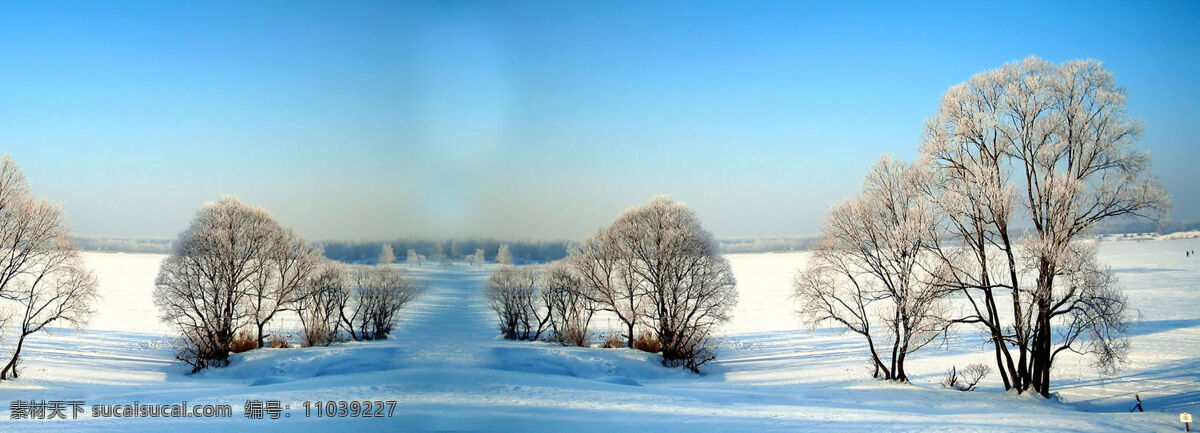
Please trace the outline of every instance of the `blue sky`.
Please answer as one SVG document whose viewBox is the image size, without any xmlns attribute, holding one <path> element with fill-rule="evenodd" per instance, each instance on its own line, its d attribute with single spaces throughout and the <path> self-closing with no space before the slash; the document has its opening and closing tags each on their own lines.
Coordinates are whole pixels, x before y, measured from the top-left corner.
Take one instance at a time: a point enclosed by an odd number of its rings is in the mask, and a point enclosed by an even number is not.
<svg viewBox="0 0 1200 433">
<path fill-rule="evenodd" d="M 1200 80 L 1200 2 L 965 3 L 791 2 L 115 2 L 7 4 L 0 16 L 0 150 L 17 158 L 38 195 L 63 205 L 76 234 L 174 237 L 202 204 L 229 193 L 272 211 L 281 221 L 313 239 L 449 235 L 579 239 L 612 220 L 623 209 L 664 193 L 692 205 L 717 237 L 815 234 L 827 207 L 855 193 L 867 168 L 884 153 L 913 158 L 925 119 L 933 114 L 944 91 L 974 74 L 1034 54 L 1055 62 L 1079 58 L 1101 59 L 1128 91 L 1128 111 L 1147 126 L 1139 148 L 1151 150 L 1155 173 L 1174 196 L 1176 220 L 1200 219 Z"/>
</svg>

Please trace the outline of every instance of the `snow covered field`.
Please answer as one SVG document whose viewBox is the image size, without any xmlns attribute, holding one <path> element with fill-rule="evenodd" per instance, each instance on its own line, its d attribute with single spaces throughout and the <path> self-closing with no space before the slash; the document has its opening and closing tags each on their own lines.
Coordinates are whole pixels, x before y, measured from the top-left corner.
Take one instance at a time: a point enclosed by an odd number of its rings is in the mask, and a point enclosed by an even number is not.
<svg viewBox="0 0 1200 433">
<path fill-rule="evenodd" d="M 981 335 L 969 328 L 953 334 L 950 349 L 932 348 L 916 353 L 909 365 L 912 385 L 887 384 L 871 380 L 861 340 L 829 329 L 808 330 L 797 325 L 790 296 L 792 273 L 806 262 L 806 253 L 730 255 L 741 295 L 733 321 L 724 329 L 721 358 L 700 376 L 659 366 L 654 356 L 627 349 L 586 349 L 499 340 L 481 292 L 490 267 L 440 267 L 430 264 L 412 271 L 427 284 L 428 292 L 406 310 L 393 338 L 383 342 L 339 344 L 328 348 L 262 349 L 234 356 L 231 366 L 194 375 L 173 359 L 168 330 L 159 323 L 150 295 L 162 255 L 89 253 L 86 260 L 97 271 L 104 298 L 88 331 L 63 329 L 31 338 L 20 380 L 0 382 L 0 431 L 61 430 L 216 431 L 220 429 L 287 431 L 392 431 L 396 430 L 577 431 L 1040 431 L 1176 431 L 1178 412 L 1200 412 L 1200 257 L 1185 257 L 1185 250 L 1200 250 L 1200 239 L 1105 242 L 1100 249 L 1102 260 L 1112 266 L 1141 317 L 1132 330 L 1133 344 L 1128 366 L 1114 377 L 1102 377 L 1079 357 L 1059 361 L 1052 388 L 1060 393 L 1059 401 L 1003 394 L 994 374 L 973 394 L 947 390 L 936 383 L 949 366 L 989 360 Z M 175 402 L 229 404 L 234 408 L 231 418 L 165 418 L 109 419 L 83 417 L 73 421 L 9 421 L 11 400 L 83 400 L 88 404 L 163 404 Z M 304 417 L 305 400 L 397 400 L 391 418 L 348 418 Z M 254 399 L 280 401 L 291 407 L 280 420 L 243 418 L 243 402 Z M 1147 413 L 1129 413 L 1135 392 L 1142 397 Z"/>
</svg>

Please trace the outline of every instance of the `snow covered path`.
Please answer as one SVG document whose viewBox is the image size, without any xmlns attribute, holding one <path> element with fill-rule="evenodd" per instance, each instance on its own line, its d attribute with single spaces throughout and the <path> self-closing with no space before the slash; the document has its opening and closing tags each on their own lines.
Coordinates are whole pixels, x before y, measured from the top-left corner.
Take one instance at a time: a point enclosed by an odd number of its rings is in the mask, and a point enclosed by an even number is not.
<svg viewBox="0 0 1200 433">
<path fill-rule="evenodd" d="M 413 308 L 405 312 L 406 320 L 401 323 L 393 339 L 403 341 L 405 346 L 414 350 L 409 357 L 410 366 L 416 368 L 477 368 L 486 362 L 486 347 L 494 340 L 495 330 L 492 315 L 484 302 L 482 288 L 490 268 L 455 267 L 424 272 L 421 277 L 428 290 Z"/>
<path fill-rule="evenodd" d="M 231 366 L 188 376 L 182 364 L 173 360 L 167 334 L 155 324 L 152 304 L 119 299 L 151 291 L 156 257 L 127 257 L 99 270 L 106 297 L 100 319 L 106 330 L 61 330 L 32 339 L 21 380 L 0 383 L 0 431 L 211 431 L 218 429 L 285 431 L 565 431 L 980 431 L 1175 431 L 1175 411 L 1196 411 L 1200 352 L 1187 344 L 1200 334 L 1200 317 L 1192 306 L 1200 299 L 1200 261 L 1182 260 L 1182 249 L 1200 249 L 1200 240 L 1166 244 L 1111 243 L 1103 249 L 1144 317 L 1137 326 L 1131 369 L 1105 381 L 1076 364 L 1067 364 L 1058 384 L 1069 404 L 1004 394 L 988 383 L 986 392 L 959 393 L 936 386 L 941 370 L 988 356 L 975 348 L 978 337 L 969 332 L 956 334 L 952 350 L 923 352 L 913 361 L 914 385 L 891 385 L 867 379 L 860 341 L 832 331 L 800 329 L 790 314 L 793 307 L 788 297 L 791 274 L 805 259 L 805 254 L 731 255 L 742 298 L 727 332 L 720 359 L 702 376 L 660 366 L 655 355 L 624 349 L 589 349 L 497 339 L 493 318 L 481 293 L 490 268 L 425 266 L 412 271 L 429 290 L 405 311 L 392 339 L 380 342 L 339 344 L 326 348 L 262 349 L 234 356 Z M 233 418 L 163 418 L 9 421 L 9 400 L 82 400 L 89 404 L 160 404 L 176 402 L 230 404 Z M 396 400 L 396 410 L 390 418 L 346 418 L 304 417 L 305 400 Z M 245 400 L 279 400 L 290 407 L 284 419 L 245 419 L 241 411 Z M 1148 413 L 1127 413 L 1126 402 L 1134 391 L 1156 406 Z"/>
</svg>

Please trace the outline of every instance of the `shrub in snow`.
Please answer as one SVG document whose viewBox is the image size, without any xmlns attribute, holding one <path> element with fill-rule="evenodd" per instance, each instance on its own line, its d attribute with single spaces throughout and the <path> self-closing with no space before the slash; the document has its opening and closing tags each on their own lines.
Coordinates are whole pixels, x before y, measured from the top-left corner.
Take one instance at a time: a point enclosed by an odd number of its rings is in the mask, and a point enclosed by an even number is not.
<svg viewBox="0 0 1200 433">
<path fill-rule="evenodd" d="M 299 317 L 302 328 L 302 343 L 307 346 L 325 346 L 336 340 L 341 322 L 342 307 L 348 302 L 349 293 L 346 287 L 343 265 L 331 261 L 325 261 L 314 274 L 306 286 L 304 293 L 294 307 Z"/>
<path fill-rule="evenodd" d="M 255 348 L 259 347 L 253 333 L 248 329 L 243 329 L 238 331 L 231 343 L 229 350 L 233 353 L 240 353 L 255 349 Z"/>
<path fill-rule="evenodd" d="M 395 268 L 356 268 L 351 277 L 354 286 L 340 309 L 342 321 L 352 338 L 356 340 L 374 340 L 387 338 L 398 318 L 399 311 L 420 294 L 421 288 L 416 282 Z"/>
<path fill-rule="evenodd" d="M 634 341 L 634 348 L 643 351 L 653 353 L 658 353 L 662 351 L 662 346 L 655 334 L 647 330 L 643 330 Z"/>
<path fill-rule="evenodd" d="M 626 347 L 626 340 L 619 335 L 613 334 L 605 337 L 602 345 L 603 348 L 621 348 Z"/>
<path fill-rule="evenodd" d="M 267 342 L 267 347 L 272 348 L 288 348 L 289 346 L 285 338 L 281 335 L 275 334 L 277 335 L 272 335 L 271 339 Z"/>
<path fill-rule="evenodd" d="M 964 369 L 960 371 L 954 366 L 949 370 L 943 378 L 942 383 L 944 387 L 956 389 L 962 391 L 973 391 L 979 382 L 991 372 L 991 367 L 984 363 L 974 363 L 969 365 Z"/>
<path fill-rule="evenodd" d="M 506 339 L 529 340 L 538 340 L 551 316 L 544 310 L 545 305 L 539 295 L 538 284 L 541 275 L 537 268 L 529 267 L 516 267 L 509 265 L 502 265 L 494 270 L 489 279 L 486 289 L 486 296 L 490 306 L 499 318 L 499 331 Z"/>
<path fill-rule="evenodd" d="M 296 307 L 300 300 L 307 295 L 306 291 L 323 260 L 319 249 L 310 245 L 301 237 L 288 228 L 276 227 L 271 236 L 270 248 L 261 255 L 259 267 L 255 273 L 256 280 L 249 287 L 250 291 L 246 300 L 252 313 L 250 317 L 256 332 L 256 339 L 259 347 L 265 346 L 265 339 L 271 336 L 264 332 L 267 325 L 279 313 Z"/>
<path fill-rule="evenodd" d="M 588 330 L 592 317 L 599 308 L 588 288 L 579 277 L 572 266 L 564 261 L 556 261 L 546 266 L 542 274 L 541 295 L 543 303 L 546 307 L 555 340 L 564 345 L 579 346 L 588 346 Z"/>
<path fill-rule="evenodd" d="M 559 326 L 555 333 L 555 341 L 565 346 L 571 346 L 588 347 L 589 343 L 587 328 L 580 325 L 567 323 L 567 324 Z"/>
<path fill-rule="evenodd" d="M 302 334 L 302 344 L 309 347 L 318 346 L 327 346 L 335 341 L 337 334 L 335 330 L 326 323 L 314 320 L 303 325 Z"/>
</svg>

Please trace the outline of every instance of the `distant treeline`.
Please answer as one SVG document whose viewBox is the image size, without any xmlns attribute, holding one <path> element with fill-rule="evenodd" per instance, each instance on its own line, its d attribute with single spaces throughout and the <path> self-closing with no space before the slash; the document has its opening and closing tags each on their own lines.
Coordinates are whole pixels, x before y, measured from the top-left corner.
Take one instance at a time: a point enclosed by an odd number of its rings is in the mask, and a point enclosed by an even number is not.
<svg viewBox="0 0 1200 433">
<path fill-rule="evenodd" d="M 474 239 L 440 240 L 416 239 L 402 239 L 390 241 L 349 241 L 337 240 L 318 242 L 323 248 L 326 257 L 347 263 L 372 264 L 377 261 L 383 244 L 387 243 L 392 246 L 397 262 L 405 262 L 408 249 L 413 249 L 430 260 L 439 260 L 445 256 L 458 261 L 473 253 L 478 249 L 483 249 L 486 260 L 493 262 L 500 245 L 508 244 L 515 263 L 547 263 L 565 257 L 576 241 L 557 241 Z M 81 249 L 89 251 L 144 253 L 170 253 L 174 243 L 172 239 L 78 236 L 72 238 Z M 818 237 L 777 237 L 773 238 L 738 238 L 717 240 L 722 253 L 747 253 L 801 251 L 808 250 L 817 241 Z M 1161 222 L 1130 221 L 1108 223 L 1096 228 L 1096 234 L 1152 233 L 1168 234 L 1185 231 L 1200 230 L 1200 221 L 1167 221 Z"/>
<path fill-rule="evenodd" d="M 777 238 L 748 238 L 728 239 L 718 240 L 721 253 L 747 253 L 770 252 L 801 251 L 809 249 L 813 243 L 817 241 L 817 237 L 781 237 Z"/>
<path fill-rule="evenodd" d="M 457 261 L 471 254 L 478 248 L 483 249 L 486 260 L 493 262 L 500 245 L 508 244 L 516 263 L 546 263 L 566 257 L 570 248 L 577 243 L 573 241 L 510 241 L 491 239 L 445 240 L 406 239 L 386 242 L 392 246 L 397 262 L 404 262 L 409 248 L 433 261 L 446 256 Z M 781 237 L 777 238 L 746 238 L 717 240 L 721 253 L 744 253 L 798 251 L 806 250 L 818 239 L 814 237 Z M 326 257 L 344 262 L 367 264 L 375 263 L 385 242 L 379 241 L 327 241 L 322 243 Z"/>
<path fill-rule="evenodd" d="M 1132 221 L 1121 221 L 1108 223 L 1098 226 L 1095 231 L 1099 234 L 1151 233 L 1168 234 L 1186 231 L 1200 230 L 1200 221 L 1163 221 L 1157 222 L 1151 221 L 1136 220 Z"/>
<path fill-rule="evenodd" d="M 77 236 L 71 238 L 81 250 L 92 251 L 125 252 L 132 253 L 170 253 L 175 240 L 165 239 L 131 238 L 109 237 Z"/>
<path fill-rule="evenodd" d="M 473 253 L 478 249 L 483 249 L 486 260 L 494 261 L 500 245 L 508 245 L 515 263 L 546 263 L 566 257 L 567 253 L 573 242 L 567 241 L 556 241 L 473 239 L 432 240 L 424 239 L 402 239 L 390 241 L 345 241 L 337 240 L 320 242 L 326 257 L 347 263 L 372 264 L 378 260 L 383 244 L 390 244 L 394 252 L 397 262 L 405 262 L 409 248 L 433 261 L 448 257 L 453 260 L 460 260 Z"/>
</svg>

